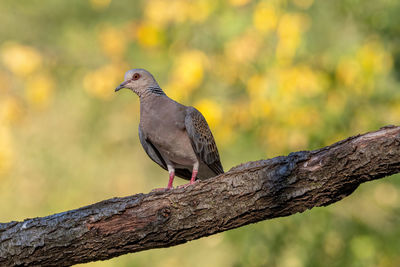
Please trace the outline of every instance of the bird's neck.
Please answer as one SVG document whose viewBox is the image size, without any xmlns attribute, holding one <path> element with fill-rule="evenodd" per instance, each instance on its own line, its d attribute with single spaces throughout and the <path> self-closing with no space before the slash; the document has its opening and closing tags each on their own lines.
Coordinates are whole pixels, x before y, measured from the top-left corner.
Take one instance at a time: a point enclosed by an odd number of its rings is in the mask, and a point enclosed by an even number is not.
<svg viewBox="0 0 400 267">
<path fill-rule="evenodd" d="M 148 87 L 146 91 L 147 91 L 152 94 L 155 95 L 166 95 L 162 89 L 158 86 L 151 86 L 149 87 Z"/>
<path fill-rule="evenodd" d="M 146 88 L 147 89 L 140 92 L 136 92 L 139 96 L 141 100 L 144 99 L 160 96 L 166 96 L 166 95 L 162 89 L 158 86 L 150 86 Z"/>
<path fill-rule="evenodd" d="M 169 99 L 167 95 L 163 92 L 161 88 L 157 88 L 153 87 L 148 89 L 144 91 L 139 95 L 140 101 L 140 111 L 141 115 L 145 113 L 147 113 L 154 109 L 158 106 L 163 103 Z"/>
</svg>

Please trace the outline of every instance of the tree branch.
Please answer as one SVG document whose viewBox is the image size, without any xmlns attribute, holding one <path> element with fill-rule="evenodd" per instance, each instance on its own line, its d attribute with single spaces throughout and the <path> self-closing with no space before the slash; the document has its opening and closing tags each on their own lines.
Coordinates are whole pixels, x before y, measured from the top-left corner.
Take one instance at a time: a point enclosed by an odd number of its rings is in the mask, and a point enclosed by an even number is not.
<svg viewBox="0 0 400 267">
<path fill-rule="evenodd" d="M 349 195 L 362 183 L 400 172 L 400 127 L 388 126 L 377 131 L 349 138 L 327 147 L 318 150 L 297 152 L 284 156 L 242 164 L 215 178 L 199 182 L 185 189 L 174 189 L 167 192 L 155 192 L 107 200 L 85 207 L 41 218 L 27 219 L 22 222 L 13 222 L 0 224 L 0 266 L 30 265 L 63 266 L 92 261 L 109 259 L 119 255 L 155 248 L 168 247 L 266 219 L 290 215 L 317 206 L 325 206 L 340 200 Z"/>
</svg>

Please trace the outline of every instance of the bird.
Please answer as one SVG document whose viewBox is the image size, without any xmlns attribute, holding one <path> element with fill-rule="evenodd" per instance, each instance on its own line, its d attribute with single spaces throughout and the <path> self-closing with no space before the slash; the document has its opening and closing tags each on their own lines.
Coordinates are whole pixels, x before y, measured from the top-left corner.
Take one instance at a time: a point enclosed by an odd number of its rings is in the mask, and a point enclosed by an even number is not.
<svg viewBox="0 0 400 267">
<path fill-rule="evenodd" d="M 124 81 L 114 90 L 116 92 L 124 88 L 131 90 L 138 95 L 140 102 L 140 120 L 138 129 L 139 139 L 143 148 L 149 157 L 161 167 L 169 172 L 169 180 L 166 188 L 159 188 L 153 190 L 168 190 L 173 188 L 174 177 L 177 176 L 190 181 L 190 182 L 180 187 L 186 187 L 196 182 L 196 179 L 204 180 L 218 175 L 224 173 L 223 167 L 220 160 L 219 153 L 213 135 L 205 118 L 197 109 L 191 106 L 186 106 L 175 101 L 167 96 L 151 73 L 144 69 L 132 69 L 125 72 Z"/>
</svg>

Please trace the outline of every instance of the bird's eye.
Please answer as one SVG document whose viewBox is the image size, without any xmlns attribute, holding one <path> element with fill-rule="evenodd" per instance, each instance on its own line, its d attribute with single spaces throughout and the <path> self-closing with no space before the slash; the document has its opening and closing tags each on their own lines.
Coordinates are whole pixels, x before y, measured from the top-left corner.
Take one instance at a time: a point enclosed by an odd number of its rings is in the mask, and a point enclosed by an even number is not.
<svg viewBox="0 0 400 267">
<path fill-rule="evenodd" d="M 138 80 L 140 78 L 140 74 L 139 73 L 135 73 L 133 76 L 133 80 Z"/>
</svg>

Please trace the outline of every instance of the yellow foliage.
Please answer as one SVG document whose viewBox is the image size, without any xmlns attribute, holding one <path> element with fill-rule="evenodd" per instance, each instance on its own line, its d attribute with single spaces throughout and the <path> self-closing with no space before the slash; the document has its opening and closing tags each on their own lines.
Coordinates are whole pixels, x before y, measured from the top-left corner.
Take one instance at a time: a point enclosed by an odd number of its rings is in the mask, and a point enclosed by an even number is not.
<svg viewBox="0 0 400 267">
<path fill-rule="evenodd" d="M 188 18 L 193 21 L 196 22 L 202 22 L 206 20 L 210 14 L 213 9 L 214 9 L 215 1 L 209 0 L 199 0 L 195 1 L 190 1 L 190 6 L 188 9 Z"/>
<path fill-rule="evenodd" d="M 0 71 L 0 85 L 1 83 L 0 89 L 0 93 L 4 93 L 9 90 L 10 90 L 10 81 L 8 75 L 7 76 L 5 72 Z"/>
<path fill-rule="evenodd" d="M 336 69 L 336 78 L 346 86 L 351 87 L 357 85 L 358 82 L 360 78 L 361 72 L 360 66 L 359 65 L 357 61 L 351 58 L 344 58 L 340 59 Z"/>
<path fill-rule="evenodd" d="M 25 77 L 41 67 L 42 62 L 42 58 L 39 52 L 35 49 L 31 47 L 27 46 L 14 42 L 6 42 L 1 48 L 1 57 L 4 65 L 11 71 L 16 75 L 20 76 Z"/>
<path fill-rule="evenodd" d="M 259 2 L 255 8 L 253 16 L 253 24 L 255 28 L 261 32 L 266 33 L 267 33 L 276 29 L 279 14 L 275 7 L 271 4 L 270 4 L 263 2 Z"/>
<path fill-rule="evenodd" d="M 285 13 L 279 21 L 278 30 L 279 41 L 277 46 L 276 55 L 278 63 L 286 64 L 290 63 L 295 54 L 296 51 L 300 44 L 301 40 L 301 34 L 305 31 L 309 24 L 310 19 L 305 15 L 301 14 L 289 13 Z"/>
<path fill-rule="evenodd" d="M 1 121 L 0 123 L 0 173 L 0 177 L 5 174 L 6 174 L 12 165 L 14 158 L 13 143 L 12 136 L 8 128 L 1 124 Z"/>
<path fill-rule="evenodd" d="M 86 91 L 91 95 L 97 98 L 101 99 L 106 100 L 110 99 L 113 95 L 115 87 L 123 81 L 122 73 L 126 70 L 121 64 L 109 64 L 86 74 L 83 80 L 83 85 Z"/>
<path fill-rule="evenodd" d="M 234 139 L 235 135 L 237 135 L 237 134 L 234 130 L 229 124 L 225 123 L 224 123 L 218 127 L 219 128 L 212 132 L 214 134 L 217 141 L 218 147 L 220 146 L 222 147 L 227 145 L 231 143 Z"/>
<path fill-rule="evenodd" d="M 103 9 L 107 8 L 110 5 L 111 1 L 112 0 L 89 0 L 89 1 L 91 5 L 94 9 Z"/>
<path fill-rule="evenodd" d="M 399 102 L 395 102 L 395 103 L 389 106 L 388 105 L 387 117 L 386 115 L 387 123 L 389 124 L 394 122 L 395 125 L 399 125 L 400 123 L 400 106 Z"/>
<path fill-rule="evenodd" d="M 25 91 L 26 97 L 29 103 L 33 106 L 37 108 L 43 108 L 47 107 L 52 99 L 54 88 L 54 83 L 52 79 L 49 75 L 42 73 L 29 77 L 25 85 Z"/>
<path fill-rule="evenodd" d="M 286 148 L 287 144 L 286 140 L 288 139 L 288 129 L 282 127 L 278 127 L 273 125 L 265 125 L 262 130 L 261 135 L 263 139 L 265 143 L 266 141 L 269 152 L 277 152 L 275 153 L 281 152 Z"/>
<path fill-rule="evenodd" d="M 222 117 L 222 110 L 220 106 L 215 102 L 211 100 L 207 99 L 202 99 L 197 102 L 194 105 L 203 115 L 206 119 L 211 128 L 215 128 L 220 122 Z"/>
<path fill-rule="evenodd" d="M 101 29 L 98 35 L 99 41 L 100 41 L 100 45 L 102 49 L 107 56 L 112 59 L 121 59 L 126 51 L 127 43 L 127 34 L 122 30 L 110 26 L 106 26 Z"/>
<path fill-rule="evenodd" d="M 144 24 L 140 24 L 137 28 L 137 39 L 140 45 L 147 48 L 152 48 L 157 46 L 161 43 L 163 38 L 163 34 L 160 28 L 155 25 L 146 23 L 142 23 Z"/>
<path fill-rule="evenodd" d="M 24 113 L 24 111 L 22 103 L 18 99 L 14 97 L 9 96 L 4 99 L 4 100 L 0 101 L 0 125 L 2 122 L 6 125 L 13 124 L 19 122 L 20 122 L 23 117 Z"/>
<path fill-rule="evenodd" d="M 292 108 L 294 109 L 288 110 L 286 115 L 283 115 L 283 120 L 288 128 L 299 127 L 305 129 L 312 126 L 315 128 L 319 123 L 321 118 L 320 117 L 320 112 L 316 109 L 311 107 L 307 107 L 301 106 L 303 107 L 296 107 Z"/>
<path fill-rule="evenodd" d="M 249 122 L 247 114 L 249 110 L 239 103 L 240 106 L 236 105 L 232 105 L 230 109 L 224 111 L 221 106 L 217 102 L 207 99 L 201 99 L 193 105 L 203 114 L 207 121 L 211 129 L 219 147 L 225 146 L 231 143 L 235 136 L 234 128 L 239 126 L 241 128 L 245 127 L 245 123 Z M 230 120 L 224 120 L 221 118 L 228 116 Z"/>
<path fill-rule="evenodd" d="M 229 0 L 230 4 L 234 6 L 242 6 L 247 4 L 252 0 Z"/>
<path fill-rule="evenodd" d="M 232 60 L 226 56 L 218 56 L 212 59 L 212 60 L 214 64 L 211 65 L 212 70 L 215 75 L 222 81 L 223 81 L 231 86 L 233 86 L 240 72 L 240 68 L 239 64 L 234 64 L 230 61 Z"/>
<path fill-rule="evenodd" d="M 247 101 L 243 99 L 239 99 L 231 104 L 232 105 L 225 105 L 224 108 L 224 116 L 222 116 L 230 119 L 228 120 L 223 120 L 223 122 L 225 122 L 230 125 L 228 126 L 233 129 L 238 128 L 239 128 L 243 130 L 246 130 L 252 127 L 252 123 L 253 121 L 250 113 L 251 111 L 249 105 Z"/>
<path fill-rule="evenodd" d="M 311 96 L 321 92 L 324 88 L 324 82 L 320 76 L 308 66 L 302 65 L 304 66 L 296 66 L 285 68 L 281 68 L 278 72 L 277 76 L 278 78 L 279 88 L 283 94 L 294 94 L 298 93 L 304 96 Z"/>
<path fill-rule="evenodd" d="M 205 20 L 209 15 L 213 9 L 214 4 L 215 5 L 214 1 L 208 0 L 195 0 L 193 1 L 175 0 L 166 1 L 162 0 L 151 0 L 147 2 L 145 9 L 145 15 L 148 21 L 160 27 L 162 27 L 170 23 L 182 23 L 188 20 L 196 22 L 201 22 Z"/>
<path fill-rule="evenodd" d="M 327 145 L 331 145 L 348 137 L 345 133 L 337 131 L 338 132 L 333 135 L 325 138 L 327 139 L 324 140 L 324 145 L 329 146 Z"/>
<path fill-rule="evenodd" d="M 370 119 L 373 118 L 376 113 L 380 113 L 379 110 L 371 108 L 371 106 L 363 106 L 363 107 L 356 110 L 354 115 L 351 118 L 350 130 L 353 131 L 357 131 L 355 130 L 362 131 L 368 131 L 373 124 L 373 121 Z"/>
<path fill-rule="evenodd" d="M 324 90 L 324 85 L 322 79 L 323 78 L 318 75 L 320 74 L 316 72 L 309 67 L 304 65 L 298 67 L 294 69 L 295 81 L 296 87 L 302 95 L 308 95 L 308 96 L 317 94 Z"/>
<path fill-rule="evenodd" d="M 186 18 L 186 13 L 188 2 L 181 0 L 173 0 L 169 1 L 159 0 L 149 0 L 151 1 L 146 1 L 146 5 L 144 10 L 146 18 L 146 21 L 149 21 L 154 24 L 159 26 L 159 27 L 171 22 L 183 22 Z M 159 11 L 162 10 L 162 12 Z"/>
<path fill-rule="evenodd" d="M 314 2 L 314 0 L 292 0 L 293 3 L 298 7 L 303 9 L 307 9 L 311 7 L 311 6 Z"/>
<path fill-rule="evenodd" d="M 372 92 L 374 83 L 379 75 L 383 75 L 389 72 L 392 68 L 393 60 L 390 54 L 385 51 L 381 43 L 376 40 L 366 42 L 360 47 L 355 55 L 344 57 L 340 59 L 336 69 L 336 77 L 343 85 L 350 88 L 355 92 L 359 93 Z"/>
<path fill-rule="evenodd" d="M 268 100 L 264 98 L 254 98 L 256 99 L 252 99 L 249 104 L 249 108 L 250 114 L 248 114 L 248 116 L 254 119 L 259 118 L 264 118 L 268 117 L 271 113 L 273 106 L 270 100 Z"/>
<path fill-rule="evenodd" d="M 327 98 L 324 107 L 328 114 L 329 113 L 336 115 L 340 114 L 344 109 L 346 103 L 346 99 L 344 94 L 341 94 L 335 91 L 328 93 Z"/>
<path fill-rule="evenodd" d="M 249 30 L 242 35 L 232 40 L 226 44 L 225 49 L 225 54 L 227 58 L 232 60 L 238 63 L 246 63 L 251 61 L 255 59 L 261 46 L 261 42 L 260 35 L 256 32 L 252 30 Z"/>
<path fill-rule="evenodd" d="M 384 73 L 386 73 L 391 69 L 393 60 L 390 54 L 386 52 L 384 48 L 381 43 L 376 40 L 367 42 L 363 45 L 357 53 L 357 58 L 363 71 L 366 76 L 372 76 Z"/>
<path fill-rule="evenodd" d="M 305 132 L 306 131 L 294 130 L 289 132 L 288 141 L 287 139 L 288 144 L 288 148 L 292 151 L 303 150 L 307 148 L 308 142 L 307 136 Z"/>
<path fill-rule="evenodd" d="M 178 100 L 185 98 L 189 95 L 191 91 L 200 85 L 203 79 L 204 71 L 205 66 L 207 62 L 207 57 L 203 52 L 196 50 L 191 50 L 183 52 L 181 55 L 179 55 L 174 63 L 174 66 L 170 80 L 172 82 L 166 86 L 166 90 L 168 94 L 174 97 Z"/>
<path fill-rule="evenodd" d="M 186 89 L 187 88 L 182 87 L 180 84 L 173 81 L 172 81 L 164 86 L 164 90 L 170 98 L 174 99 L 178 101 L 179 101 L 188 97 L 189 95 L 189 94 Z"/>
<path fill-rule="evenodd" d="M 265 96 L 265 93 L 267 89 L 267 81 L 266 77 L 257 74 L 252 76 L 248 79 L 248 80 L 246 89 L 250 97 L 255 99 Z"/>
<path fill-rule="evenodd" d="M 248 118 L 264 118 L 268 117 L 271 113 L 273 107 L 272 103 L 267 94 L 268 87 L 267 89 L 268 82 L 266 77 L 257 74 L 252 76 L 248 80 L 247 84 L 246 89 L 250 97 L 250 101 L 248 105 L 249 113 L 245 116 Z"/>
</svg>

